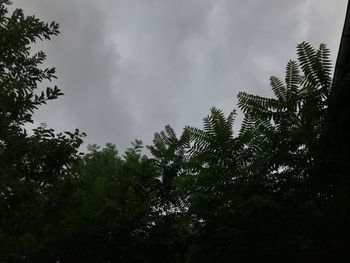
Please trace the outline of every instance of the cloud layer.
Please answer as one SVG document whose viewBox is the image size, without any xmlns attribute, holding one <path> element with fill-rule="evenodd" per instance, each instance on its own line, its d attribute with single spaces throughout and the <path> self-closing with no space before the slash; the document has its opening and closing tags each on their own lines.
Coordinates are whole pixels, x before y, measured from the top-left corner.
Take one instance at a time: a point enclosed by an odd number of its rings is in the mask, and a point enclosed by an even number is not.
<svg viewBox="0 0 350 263">
<path fill-rule="evenodd" d="M 270 75 L 283 76 L 286 62 L 291 58 L 295 58 L 295 45 L 305 40 L 316 46 L 327 42 L 335 60 L 346 10 L 347 0 L 297 0 L 293 1 L 265 0 L 234 1 L 230 0 L 205 1 L 195 0 L 63 0 L 57 1 L 51 0 L 17 0 L 14 5 L 24 9 L 27 14 L 34 14 L 48 21 L 55 20 L 61 24 L 61 35 L 43 46 L 48 55 L 48 64 L 56 67 L 59 79 L 56 83 L 66 95 L 39 110 L 36 116 L 37 123 L 44 121 L 57 130 L 69 130 L 79 128 L 88 134 L 86 142 L 101 144 L 112 141 L 122 150 L 129 146 L 129 142 L 135 138 L 140 138 L 150 144 L 154 133 L 169 123 L 179 131 L 186 125 L 200 126 L 202 117 L 206 115 L 210 107 L 217 106 L 228 112 L 236 107 L 236 93 L 241 90 L 262 95 L 270 95 L 268 79 Z"/>
</svg>

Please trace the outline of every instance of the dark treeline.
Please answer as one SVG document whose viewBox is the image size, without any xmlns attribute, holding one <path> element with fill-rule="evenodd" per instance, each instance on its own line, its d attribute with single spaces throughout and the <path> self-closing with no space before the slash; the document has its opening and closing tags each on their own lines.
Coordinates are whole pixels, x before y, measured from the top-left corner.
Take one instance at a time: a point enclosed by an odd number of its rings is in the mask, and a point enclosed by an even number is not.
<svg viewBox="0 0 350 263">
<path fill-rule="evenodd" d="M 142 142 L 136 139 L 125 153 L 119 154 L 115 145 L 109 144 L 102 148 L 96 145 L 89 145 L 87 154 L 78 153 L 84 134 L 79 131 L 56 133 L 43 124 L 28 134 L 24 126 L 32 121 L 33 112 L 39 107 L 63 94 L 56 86 L 40 92 L 40 83 L 55 78 L 55 69 L 42 67 L 46 56 L 43 52 L 33 53 L 30 46 L 38 40 L 49 39 L 59 33 L 57 23 L 46 24 L 33 16 L 25 16 L 20 8 L 9 14 L 7 0 L 0 0 L 0 258 L 0 262 L 177 262 L 342 262 L 348 248 L 350 215 L 349 183 L 344 172 L 341 185 L 330 173 L 319 168 L 319 164 L 328 161 L 323 159 L 326 141 L 334 135 L 324 129 L 329 124 L 328 107 L 333 87 L 348 88 L 348 73 L 334 83 L 331 77 L 332 69 L 328 49 L 322 43 L 317 50 L 305 42 L 297 46 L 297 61 L 287 62 L 285 79 L 270 77 L 274 98 L 267 98 L 240 92 L 238 96 L 238 106 L 245 116 L 240 130 L 234 136 L 233 127 L 235 112 L 225 116 L 221 110 L 214 107 L 203 121 L 203 128 L 185 127 L 182 134 L 177 135 L 170 126 L 155 134 L 153 144 L 147 147 L 151 154 L 144 156 Z M 347 160 L 342 160 L 341 165 L 349 167 Z"/>
</svg>

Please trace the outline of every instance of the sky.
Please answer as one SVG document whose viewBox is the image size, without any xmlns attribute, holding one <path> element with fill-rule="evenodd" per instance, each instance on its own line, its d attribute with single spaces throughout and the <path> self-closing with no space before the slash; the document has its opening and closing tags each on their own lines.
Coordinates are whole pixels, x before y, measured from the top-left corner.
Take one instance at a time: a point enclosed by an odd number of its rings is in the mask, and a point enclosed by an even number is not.
<svg viewBox="0 0 350 263">
<path fill-rule="evenodd" d="M 331 50 L 334 64 L 337 55 L 347 4 L 345 0 L 138 0 L 13 0 L 14 6 L 22 8 L 27 15 L 33 14 L 47 22 L 55 21 L 59 23 L 61 34 L 50 41 L 38 45 L 48 56 L 46 66 L 56 67 L 58 80 L 52 83 L 60 88 L 65 95 L 43 107 L 35 115 L 35 123 L 45 122 L 57 132 L 78 129 L 87 133 L 84 148 L 88 143 L 102 145 L 108 142 L 115 143 L 120 151 L 124 151 L 135 138 L 142 139 L 145 144 L 151 144 L 154 133 L 162 130 L 169 123 L 179 134 L 186 125 L 201 127 L 203 119 L 214 105 L 227 113 L 237 108 L 236 94 L 240 91 L 271 97 L 269 82 L 271 74 L 283 78 L 287 60 L 296 59 L 296 44 L 306 41 L 316 47 L 325 42 Z M 239 127 L 240 113 L 238 113 L 236 131 Z"/>
</svg>

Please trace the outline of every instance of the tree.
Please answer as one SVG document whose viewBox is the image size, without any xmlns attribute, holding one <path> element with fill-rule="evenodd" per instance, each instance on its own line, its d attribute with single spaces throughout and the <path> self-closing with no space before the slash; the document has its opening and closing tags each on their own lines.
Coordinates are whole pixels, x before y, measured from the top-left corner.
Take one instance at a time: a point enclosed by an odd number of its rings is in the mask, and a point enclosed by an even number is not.
<svg viewBox="0 0 350 263">
<path fill-rule="evenodd" d="M 40 252 L 51 245 L 53 233 L 62 220 L 73 174 L 70 168 L 73 162 L 79 159 L 78 149 L 82 141 L 82 134 L 78 131 L 55 134 L 53 130 L 47 128 L 44 124 L 37 128 L 29 135 L 25 129 L 25 125 L 33 122 L 33 113 L 41 105 L 62 95 L 61 91 L 56 87 L 47 87 L 45 91 L 40 91 L 42 82 L 55 79 L 55 68 L 41 68 L 46 56 L 42 51 L 33 54 L 30 46 L 38 40 L 49 39 L 59 33 L 59 27 L 57 23 L 45 23 L 33 16 L 24 16 L 22 9 L 17 9 L 10 15 L 7 8 L 11 3 L 7 0 L 0 0 L 0 7 L 0 170 L 0 223 L 0 260 L 8 262 L 26 262 L 34 259 L 38 262 L 45 259 L 36 258 Z"/>
<path fill-rule="evenodd" d="M 305 179 L 307 170 L 314 160 L 320 137 L 325 121 L 329 95 L 331 88 L 331 64 L 329 56 L 329 51 L 323 43 L 318 50 L 313 49 L 308 43 L 303 42 L 297 46 L 298 61 L 289 61 L 286 68 L 285 85 L 281 80 L 274 76 L 270 78 L 272 90 L 276 98 L 268 98 L 251 95 L 241 91 L 238 95 L 238 105 L 243 111 L 245 115 L 240 134 L 247 148 L 247 158 L 253 161 L 249 165 L 260 171 L 265 178 L 275 173 L 280 174 L 282 170 L 287 176 L 292 172 L 298 172 L 301 179 Z"/>
<path fill-rule="evenodd" d="M 241 130 L 238 137 L 234 138 L 232 134 L 232 118 L 230 114 L 226 120 L 219 110 L 213 109 L 211 115 L 204 119 L 204 130 L 191 127 L 193 145 L 189 152 L 198 168 L 195 172 L 189 175 L 192 189 L 189 193 L 191 202 L 188 206 L 198 208 L 188 211 L 198 216 L 193 218 L 197 221 L 192 221 L 195 226 L 192 246 L 189 252 L 189 262 L 263 262 L 271 261 L 298 262 L 319 261 L 323 258 L 332 259 L 323 251 L 333 251 L 324 244 L 329 244 L 326 237 L 330 237 L 330 229 L 324 227 L 325 222 L 329 221 L 325 215 L 327 206 L 331 197 L 328 192 L 318 192 L 318 197 L 312 196 L 309 182 L 310 174 L 317 152 L 321 134 L 325 124 L 329 93 L 331 88 L 331 67 L 328 50 L 323 43 L 317 51 L 307 43 L 302 43 L 297 46 L 298 62 L 292 61 L 287 63 L 285 84 L 275 76 L 270 79 L 275 98 L 268 98 L 252 95 L 242 92 L 238 95 L 239 105 L 245 115 Z M 314 221 L 312 227 L 306 224 L 310 220 Z"/>
<path fill-rule="evenodd" d="M 87 262 L 110 262 L 116 260 L 120 262 L 162 262 L 165 258 L 170 261 L 179 256 L 177 244 L 179 236 L 175 228 L 177 219 L 171 215 L 163 214 L 163 206 L 161 201 L 164 196 L 159 177 L 158 170 L 153 161 L 141 153 L 142 148 L 142 141 L 136 140 L 131 147 L 120 157 L 114 145 L 108 144 L 102 149 L 95 145 L 88 147 L 89 151 L 75 167 L 79 175 L 78 186 L 74 195 L 74 205 L 66 219 L 66 232 L 65 245 L 62 250 L 62 257 L 58 258 L 62 262 L 82 261 Z"/>
</svg>

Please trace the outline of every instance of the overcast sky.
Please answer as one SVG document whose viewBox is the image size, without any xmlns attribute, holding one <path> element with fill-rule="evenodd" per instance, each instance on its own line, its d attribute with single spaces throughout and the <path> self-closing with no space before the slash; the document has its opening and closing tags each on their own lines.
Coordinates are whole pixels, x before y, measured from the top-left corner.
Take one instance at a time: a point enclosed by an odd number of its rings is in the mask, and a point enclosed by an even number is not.
<svg viewBox="0 0 350 263">
<path fill-rule="evenodd" d="M 36 122 L 45 122 L 58 132 L 78 128 L 87 133 L 86 142 L 103 145 L 107 142 L 115 143 L 122 152 L 135 137 L 141 139 L 147 144 L 151 143 L 154 132 L 159 131 L 167 124 L 172 125 L 179 133 L 185 125 L 201 126 L 202 120 L 212 106 L 220 107 L 227 113 L 236 107 L 236 94 L 241 90 L 260 95 L 270 95 L 269 78 L 272 74 L 283 77 L 287 61 L 296 57 L 296 44 L 306 40 L 316 47 L 321 43 L 326 43 L 332 52 L 333 63 L 337 54 L 347 4 L 346 0 L 75 0 L 14 0 L 14 6 L 23 8 L 26 14 L 34 14 L 48 22 L 54 20 L 61 24 L 61 35 L 42 46 L 48 55 L 47 65 L 56 67 L 58 79 L 55 83 L 62 89 L 65 95 L 43 107 L 36 115 Z"/>
</svg>

